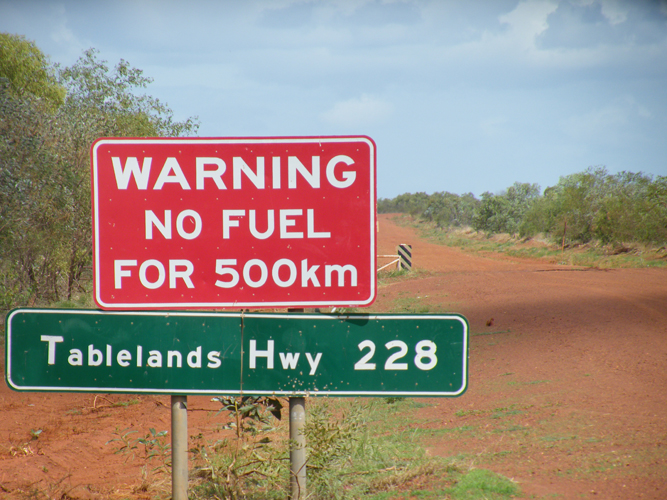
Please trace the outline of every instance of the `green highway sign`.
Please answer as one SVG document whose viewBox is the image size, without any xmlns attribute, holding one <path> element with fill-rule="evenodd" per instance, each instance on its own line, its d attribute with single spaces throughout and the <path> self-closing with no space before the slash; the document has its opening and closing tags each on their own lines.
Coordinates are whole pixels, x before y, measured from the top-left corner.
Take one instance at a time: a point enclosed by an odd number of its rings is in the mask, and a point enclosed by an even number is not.
<svg viewBox="0 0 667 500">
<path fill-rule="evenodd" d="M 236 313 L 170 312 L 107 312 L 94 310 L 16 309 L 6 317 L 6 380 L 10 388 L 20 391 L 150 393 L 154 394 L 217 395 L 440 396 L 459 396 L 466 391 L 468 377 L 468 324 L 463 316 L 451 314 L 401 315 L 380 314 Z"/>
</svg>

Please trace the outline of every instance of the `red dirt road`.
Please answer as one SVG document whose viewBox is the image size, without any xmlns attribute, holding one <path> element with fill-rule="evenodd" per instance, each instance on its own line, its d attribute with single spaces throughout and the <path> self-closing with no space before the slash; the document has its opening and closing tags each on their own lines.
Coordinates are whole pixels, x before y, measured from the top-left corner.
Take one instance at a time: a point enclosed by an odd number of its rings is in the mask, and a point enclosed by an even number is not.
<svg viewBox="0 0 667 500">
<path fill-rule="evenodd" d="M 463 454 L 464 460 L 515 479 L 528 499 L 532 494 L 539 498 L 606 498 L 610 499 L 667 498 L 667 269 L 587 270 L 495 256 L 488 258 L 464 255 L 457 250 L 423 242 L 410 228 L 396 227 L 387 216 L 380 216 L 379 253 L 391 253 L 397 243 L 412 243 L 415 268 L 430 271 L 415 279 L 380 288 L 377 308 L 385 310 L 405 303 L 404 296 L 437 310 L 463 313 L 468 318 L 471 330 L 469 390 L 461 398 L 431 401 L 435 405 L 420 413 L 434 429 L 455 429 L 430 440 L 431 452 L 448 457 Z"/>
<path fill-rule="evenodd" d="M 586 270 L 498 256 L 478 257 L 422 241 L 411 229 L 396 226 L 389 216 L 380 216 L 378 254 L 393 254 L 398 243 L 412 243 L 416 271 L 411 277 L 384 280 L 371 311 L 394 311 L 427 308 L 434 312 L 459 312 L 468 318 L 471 329 L 469 389 L 461 398 L 427 400 L 410 426 L 424 429 L 428 453 L 456 458 L 459 464 L 489 469 L 518 481 L 525 498 L 667 499 L 667 269 Z M 115 447 L 104 444 L 114 437 L 114 429 L 167 430 L 170 425 L 169 397 L 153 396 L 17 393 L 0 383 L 0 498 L 76 498 L 151 498 L 151 493 L 141 491 L 141 463 L 113 453 Z M 220 408 L 207 397 L 189 397 L 189 431 L 216 440 L 224 419 L 213 414 Z M 30 430 L 43 431 L 34 440 Z"/>
</svg>

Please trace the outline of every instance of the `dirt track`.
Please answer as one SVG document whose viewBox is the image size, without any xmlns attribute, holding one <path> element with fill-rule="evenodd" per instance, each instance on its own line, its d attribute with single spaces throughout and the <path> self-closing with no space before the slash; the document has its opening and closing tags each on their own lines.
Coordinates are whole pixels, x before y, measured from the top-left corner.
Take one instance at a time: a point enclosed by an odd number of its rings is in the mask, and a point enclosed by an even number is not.
<svg viewBox="0 0 667 500">
<path fill-rule="evenodd" d="M 390 252 L 395 243 L 412 243 L 415 268 L 432 271 L 419 280 L 403 282 L 379 290 L 378 307 L 386 310 L 401 302 L 401 297 L 419 297 L 432 308 L 463 313 L 472 326 L 469 391 L 459 399 L 439 400 L 423 414 L 434 428 L 473 429 L 444 434 L 431 440 L 432 452 L 448 456 L 463 454 L 477 465 L 517 479 L 527 497 L 533 494 L 539 498 L 557 494 L 562 498 L 667 498 L 667 269 L 586 270 L 517 259 L 475 257 L 419 240 L 409 228 L 396 227 L 385 218 L 381 221 L 379 253 Z"/>
<path fill-rule="evenodd" d="M 394 253 L 397 243 L 412 243 L 417 277 L 390 282 L 380 287 L 373 312 L 426 307 L 433 311 L 461 312 L 470 320 L 471 333 L 469 390 L 460 398 L 427 400 L 428 406 L 420 410 L 414 426 L 433 430 L 425 445 L 432 454 L 458 457 L 463 462 L 503 474 L 518 481 L 526 498 L 550 498 L 667 499 L 667 269 L 585 270 L 497 256 L 490 258 L 472 256 L 421 241 L 411 229 L 395 226 L 387 216 L 381 216 L 378 250 L 379 254 Z M 25 498 L 34 490 L 58 498 L 68 491 L 70 498 L 151 497 L 135 490 L 141 482 L 139 465 L 113 453 L 113 447 L 105 444 L 117 429 L 169 429 L 169 397 L 142 396 L 14 393 L 4 383 L 0 387 L 0 498 Z M 222 420 L 205 411 L 220 409 L 206 397 L 190 397 L 189 433 L 215 434 Z M 37 439 L 32 439 L 32 430 L 43 430 Z M 132 402 L 124 406 L 113 405 L 119 402 Z"/>
</svg>

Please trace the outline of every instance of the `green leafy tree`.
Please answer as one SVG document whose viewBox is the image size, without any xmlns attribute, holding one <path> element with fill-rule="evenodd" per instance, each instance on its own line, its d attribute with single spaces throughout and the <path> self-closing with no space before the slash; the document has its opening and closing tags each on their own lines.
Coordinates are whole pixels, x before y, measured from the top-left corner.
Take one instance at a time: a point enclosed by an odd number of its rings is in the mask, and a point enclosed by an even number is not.
<svg viewBox="0 0 667 500">
<path fill-rule="evenodd" d="M 378 199 L 378 213 L 407 213 L 425 220 L 436 223 L 439 227 L 462 226 L 471 225 L 476 211 L 479 206 L 479 202 L 471 192 L 461 196 L 447 192 L 437 192 L 430 195 L 421 192 L 414 194 L 407 193 L 399 195 L 392 199 Z"/>
<path fill-rule="evenodd" d="M 67 281 L 67 294 L 70 298 L 74 287 L 91 258 L 91 236 L 89 154 L 91 144 L 99 137 L 122 137 L 179 136 L 195 132 L 198 127 L 196 119 L 190 118 L 183 122 L 174 121 L 171 109 L 157 99 L 147 95 L 138 95 L 136 90 L 146 88 L 153 80 L 144 76 L 141 70 L 132 67 L 122 59 L 112 71 L 105 62 L 98 59 L 96 50 L 89 48 L 73 66 L 61 72 L 60 80 L 68 91 L 65 101 L 57 114 L 62 125 L 57 132 L 59 141 L 54 145 L 59 161 L 57 169 L 62 180 L 68 188 L 64 198 L 62 226 L 64 240 L 69 242 L 66 267 Z"/>
<path fill-rule="evenodd" d="M 52 252 L 36 252 L 48 240 L 49 226 L 45 221 L 48 217 L 48 205 L 43 202 L 42 195 L 49 190 L 37 172 L 49 164 L 53 157 L 44 146 L 44 132 L 51 117 L 34 97 L 28 96 L 20 99 L 5 79 L 0 85 L 0 249 L 2 278 L 1 305 L 6 308 L 37 291 L 38 284 L 46 285 L 44 276 L 53 274 Z"/>
<path fill-rule="evenodd" d="M 595 240 L 603 243 L 640 242 L 661 244 L 667 241 L 667 186 L 664 177 L 652 178 L 641 173 L 621 172 L 611 176 L 604 167 L 596 167 L 561 178 L 557 185 L 546 189 L 543 197 L 533 204 L 526 215 L 522 229 L 526 234 L 545 233 L 560 241 L 564 238 L 570 242 L 586 243 Z"/>
<path fill-rule="evenodd" d="M 46 105 L 51 108 L 57 108 L 64 100 L 66 91 L 58 82 L 53 68 L 46 57 L 32 41 L 27 40 L 24 36 L 11 34 L 2 32 L 0 36 L 0 79 L 7 79 L 8 87 L 4 90 L 18 97 L 30 96 L 43 100 Z"/>
<path fill-rule="evenodd" d="M 90 48 L 72 67 L 59 70 L 45 65 L 44 74 L 55 75 L 58 87 L 65 89 L 64 99 L 45 104 L 41 86 L 36 90 L 24 86 L 19 92 L 7 77 L 0 82 L 0 248 L 2 280 L 2 304 L 5 308 L 20 302 L 70 299 L 81 287 L 80 279 L 91 258 L 90 170 L 89 161 L 90 147 L 97 138 L 105 136 L 177 136 L 196 132 L 198 125 L 195 118 L 180 122 L 174 120 L 172 111 L 157 99 L 137 93 L 152 81 L 123 60 L 112 70 Z M 35 53 L 39 50 L 31 44 L 32 50 L 24 52 L 23 57 L 45 62 L 46 58 Z M 27 63 L 14 63 L 15 67 L 30 67 Z"/>
<path fill-rule="evenodd" d="M 644 200 L 645 206 L 644 210 L 640 212 L 640 216 L 644 222 L 641 237 L 643 241 L 651 242 L 661 244 L 667 244 L 667 176 L 659 176 L 647 187 Z"/>
<path fill-rule="evenodd" d="M 416 216 L 424 212 L 429 203 L 429 196 L 425 193 L 419 192 L 415 194 L 406 193 L 406 194 L 399 195 L 393 199 L 382 199 L 378 200 L 378 213 L 407 213 Z"/>
<path fill-rule="evenodd" d="M 64 100 L 65 90 L 57 81 L 55 71 L 44 54 L 31 42 L 18 35 L 0 33 L 0 238 L 1 274 L 0 305 L 4 308 L 40 294 L 50 294 L 56 287 L 58 249 L 54 246 L 52 217 L 56 203 L 54 199 L 56 186 L 52 185 L 44 172 L 56 161 L 51 146 L 54 142 L 49 133 L 55 122 L 55 112 Z"/>
<path fill-rule="evenodd" d="M 475 214 L 479 207 L 480 203 L 471 192 L 461 196 L 447 192 L 436 192 L 429 197 L 429 204 L 420 217 L 426 220 L 435 222 L 438 227 L 454 227 L 467 226 L 472 224 Z"/>
<path fill-rule="evenodd" d="M 487 192 L 483 193 L 481 197 L 481 203 L 473 222 L 473 227 L 477 230 L 485 231 L 489 233 L 508 233 L 514 235 L 519 233 L 525 217 L 531 207 L 540 196 L 540 187 L 536 184 L 522 183 L 516 182 L 512 186 L 502 193 L 497 195 Z"/>
</svg>

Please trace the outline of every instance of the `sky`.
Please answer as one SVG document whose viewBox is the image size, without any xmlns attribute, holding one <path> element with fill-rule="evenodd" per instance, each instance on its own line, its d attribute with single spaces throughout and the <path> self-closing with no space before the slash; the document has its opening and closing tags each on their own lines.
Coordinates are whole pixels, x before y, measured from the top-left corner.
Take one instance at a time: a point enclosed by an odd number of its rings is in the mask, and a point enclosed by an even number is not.
<svg viewBox="0 0 667 500">
<path fill-rule="evenodd" d="M 176 1 L 164 0 L 76 1 L 0 0 L 0 31 L 23 35 L 49 56 L 51 61 L 69 67 L 91 46 L 111 67 L 123 59 L 154 80 L 145 92 L 168 104 L 177 120 L 198 116 L 200 137 L 367 135 L 377 144 L 378 198 L 391 198 L 407 192 L 499 193 L 516 182 L 537 183 L 543 189 L 556 184 L 560 177 L 604 165 L 610 173 L 625 171 L 667 176 L 667 0 L 475 0 L 338 0 Z"/>
</svg>

